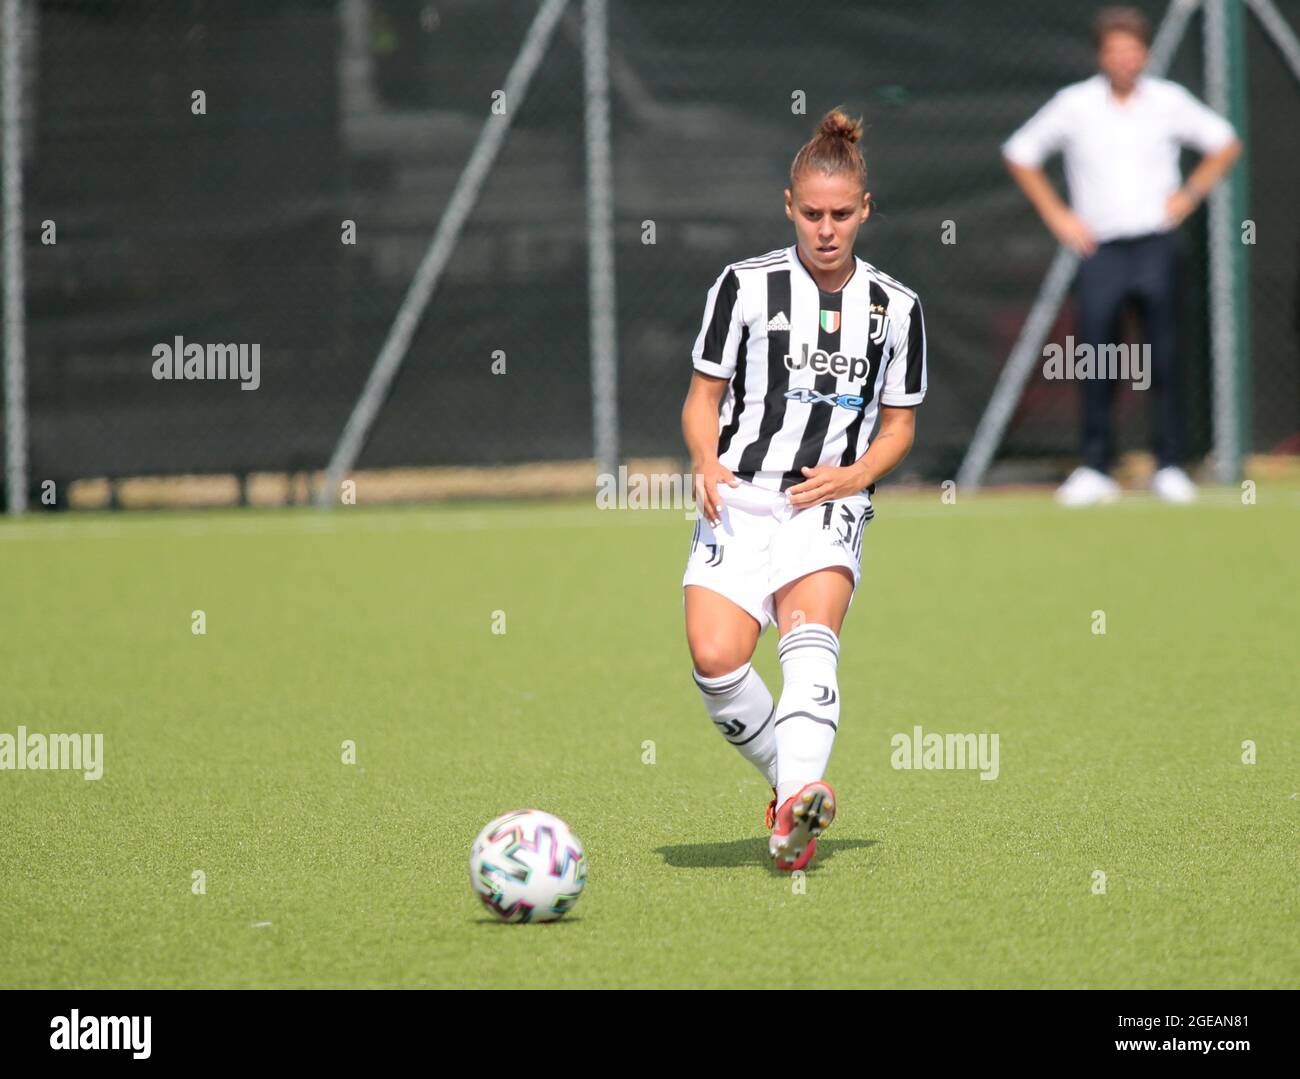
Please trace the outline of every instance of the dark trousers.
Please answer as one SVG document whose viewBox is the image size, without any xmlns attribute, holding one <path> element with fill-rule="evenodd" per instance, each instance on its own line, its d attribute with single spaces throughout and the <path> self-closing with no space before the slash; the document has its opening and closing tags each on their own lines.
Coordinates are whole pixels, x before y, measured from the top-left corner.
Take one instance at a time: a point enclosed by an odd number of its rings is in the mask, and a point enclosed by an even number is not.
<svg viewBox="0 0 1300 1079">
<path fill-rule="evenodd" d="M 1150 345 L 1151 373 L 1151 421 L 1154 450 L 1160 467 L 1181 466 L 1184 456 L 1185 409 L 1177 340 L 1182 266 L 1180 243 L 1176 233 L 1168 232 L 1101 243 L 1095 253 L 1081 263 L 1076 280 L 1080 340 L 1098 349 L 1104 344 L 1119 344 L 1121 315 L 1127 302 L 1135 302 L 1143 325 L 1143 336 Z M 1094 377 L 1081 381 L 1083 421 L 1081 457 L 1084 465 L 1107 473 L 1115 457 L 1111 410 L 1115 380 Z"/>
</svg>

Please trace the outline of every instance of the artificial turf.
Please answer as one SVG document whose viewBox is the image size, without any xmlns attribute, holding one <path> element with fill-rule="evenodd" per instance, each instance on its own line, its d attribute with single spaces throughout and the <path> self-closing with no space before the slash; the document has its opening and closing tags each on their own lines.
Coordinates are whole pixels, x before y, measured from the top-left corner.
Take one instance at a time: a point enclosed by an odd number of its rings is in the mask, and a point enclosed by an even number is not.
<svg viewBox="0 0 1300 1079">
<path fill-rule="evenodd" d="M 1300 570 L 1300 490 L 1262 485 L 1254 506 L 1222 489 L 1185 508 L 1133 496 L 1116 506 L 1065 512 L 1040 494 L 989 495 L 945 505 L 939 492 L 880 491 L 864 544 L 864 579 L 841 634 L 841 725 L 828 775 L 841 811 L 804 880 L 771 869 L 761 820 L 770 790 L 710 724 L 690 676 L 679 585 L 693 526 L 680 511 L 599 511 L 584 503 L 478 503 L 426 508 L 77 515 L 0 524 L 0 732 L 102 732 L 105 773 L 93 782 L 67 771 L 0 771 L 0 984 L 11 987 L 678 986 L 1210 987 L 1295 987 L 1300 966 L 1297 824 L 1300 819 Z M 526 804 L 566 819 L 587 847 L 590 883 L 571 915 L 552 925 L 498 925 L 468 887 L 468 845 L 487 819 Z M 922 730 L 999 735 L 999 774 L 892 768 L 892 736 Z M 761 638 L 755 665 L 779 695 L 774 631 Z M 356 764 L 342 763 L 344 740 L 356 742 Z M 204 611 L 206 634 L 192 633 L 192 611 Z"/>
</svg>

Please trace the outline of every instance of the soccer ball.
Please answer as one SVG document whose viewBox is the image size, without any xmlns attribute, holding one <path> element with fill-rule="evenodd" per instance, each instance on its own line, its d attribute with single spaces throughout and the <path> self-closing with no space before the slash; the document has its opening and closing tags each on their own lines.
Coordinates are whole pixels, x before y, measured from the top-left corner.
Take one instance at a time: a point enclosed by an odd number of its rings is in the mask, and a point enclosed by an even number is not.
<svg viewBox="0 0 1300 1079">
<path fill-rule="evenodd" d="M 469 866 L 471 886 L 482 902 L 496 917 L 507 922 L 541 922 L 557 920 L 574 906 L 586 883 L 587 864 L 582 844 L 563 821 L 553 815 L 534 809 L 522 809 L 501 815 L 485 826 L 473 843 Z"/>
</svg>

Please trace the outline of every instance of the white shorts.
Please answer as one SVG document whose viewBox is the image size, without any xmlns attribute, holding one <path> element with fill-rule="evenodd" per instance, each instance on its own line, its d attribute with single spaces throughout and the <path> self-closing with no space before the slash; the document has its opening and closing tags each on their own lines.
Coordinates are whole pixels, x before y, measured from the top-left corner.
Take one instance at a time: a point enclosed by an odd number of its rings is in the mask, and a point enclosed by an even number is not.
<svg viewBox="0 0 1300 1079">
<path fill-rule="evenodd" d="M 842 565 L 853 573 L 854 593 L 860 579 L 863 532 L 875 513 L 866 492 L 797 510 L 788 503 L 785 493 L 770 491 L 741 480 L 735 489 L 722 482 L 717 488 L 723 505 L 717 530 L 701 514 L 696 524 L 682 585 L 700 585 L 726 596 L 758 621 L 761 636 L 769 624 L 776 624 L 775 592 L 786 584 L 816 570 Z"/>
</svg>

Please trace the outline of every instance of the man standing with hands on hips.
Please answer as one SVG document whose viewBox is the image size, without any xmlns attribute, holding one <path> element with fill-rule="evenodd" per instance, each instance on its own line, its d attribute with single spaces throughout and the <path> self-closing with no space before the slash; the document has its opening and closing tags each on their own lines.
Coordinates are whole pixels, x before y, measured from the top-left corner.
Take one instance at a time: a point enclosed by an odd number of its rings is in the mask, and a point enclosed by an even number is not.
<svg viewBox="0 0 1300 1079">
<path fill-rule="evenodd" d="M 1152 487 L 1166 501 L 1191 502 L 1197 490 L 1183 469 L 1185 416 L 1178 339 L 1181 257 L 1176 229 L 1210 192 L 1239 154 L 1242 146 L 1230 124 L 1175 82 L 1144 75 L 1151 30 L 1143 13 L 1131 7 L 1106 7 L 1093 22 L 1099 74 L 1062 89 L 1002 145 L 1008 170 L 1059 242 L 1082 257 L 1076 283 L 1080 337 L 1101 357 L 1101 346 L 1117 344 L 1121 312 L 1128 299 L 1137 301 L 1150 345 L 1153 429 L 1157 466 Z M 1116 500 L 1120 488 L 1108 474 L 1115 455 L 1110 413 L 1114 381 L 1101 376 L 1083 380 L 1082 462 L 1056 493 L 1061 504 L 1076 506 Z M 1064 205 L 1041 168 L 1043 161 L 1057 149 L 1063 152 L 1071 205 Z M 1179 174 L 1179 150 L 1186 144 L 1204 155 L 1185 182 Z"/>
</svg>

